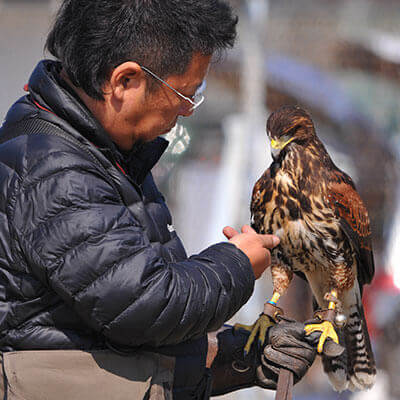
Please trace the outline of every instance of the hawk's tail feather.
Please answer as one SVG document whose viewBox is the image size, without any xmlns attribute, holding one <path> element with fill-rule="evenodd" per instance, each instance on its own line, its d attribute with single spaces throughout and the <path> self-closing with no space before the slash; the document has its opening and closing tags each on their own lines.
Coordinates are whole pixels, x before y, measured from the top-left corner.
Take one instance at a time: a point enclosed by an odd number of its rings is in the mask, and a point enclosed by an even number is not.
<svg viewBox="0 0 400 400">
<path fill-rule="evenodd" d="M 345 351 L 341 356 L 334 358 L 323 356 L 323 365 L 333 387 L 336 391 L 340 392 L 346 389 L 353 391 L 370 389 L 375 382 L 376 368 L 364 314 L 362 307 L 355 305 L 350 308 L 350 313 L 348 317 L 348 322 L 344 329 L 340 330 L 338 333 L 340 343 L 345 344 Z"/>
<path fill-rule="evenodd" d="M 348 323 L 345 328 L 345 342 L 348 355 L 348 365 L 349 389 L 353 391 L 358 390 L 363 390 L 371 388 L 375 382 L 376 372 L 375 362 L 362 306 L 353 305 L 350 310 L 350 314 L 348 318 Z"/>
<path fill-rule="evenodd" d="M 322 359 L 324 370 L 327 374 L 329 378 L 330 382 L 336 392 L 341 392 L 347 389 L 349 382 L 347 372 L 347 351 L 345 351 L 338 357 L 332 358 L 322 355 Z M 340 343 L 344 343 L 344 333 L 342 329 L 337 331 Z"/>
</svg>

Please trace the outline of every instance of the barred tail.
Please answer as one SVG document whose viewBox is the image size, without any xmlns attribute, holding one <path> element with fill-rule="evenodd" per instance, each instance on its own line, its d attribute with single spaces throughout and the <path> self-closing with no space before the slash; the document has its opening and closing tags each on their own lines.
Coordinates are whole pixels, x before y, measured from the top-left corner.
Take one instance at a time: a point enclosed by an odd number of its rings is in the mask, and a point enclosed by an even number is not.
<svg viewBox="0 0 400 400">
<path fill-rule="evenodd" d="M 343 329 L 338 332 L 340 343 L 345 346 L 345 351 L 340 357 L 334 358 L 329 358 L 323 355 L 323 366 L 335 390 L 340 392 L 346 389 L 353 391 L 370 389 L 375 382 L 376 368 L 362 305 L 360 306 L 355 304 L 350 307 L 347 324 Z"/>
<path fill-rule="evenodd" d="M 348 355 L 348 361 L 349 389 L 353 391 L 358 390 L 363 390 L 371 388 L 375 381 L 376 373 L 376 369 L 374 357 L 372 350 L 368 331 L 362 305 L 354 305 L 350 310 L 350 314 L 348 318 L 348 323 L 345 328 L 345 342 Z"/>
<path fill-rule="evenodd" d="M 324 370 L 327 374 L 331 384 L 335 391 L 341 392 L 347 389 L 349 383 L 347 371 L 347 349 L 338 357 L 332 358 L 322 355 L 322 359 L 323 365 Z M 344 335 L 344 330 L 337 330 L 338 335 L 340 344 L 345 344 Z"/>
</svg>

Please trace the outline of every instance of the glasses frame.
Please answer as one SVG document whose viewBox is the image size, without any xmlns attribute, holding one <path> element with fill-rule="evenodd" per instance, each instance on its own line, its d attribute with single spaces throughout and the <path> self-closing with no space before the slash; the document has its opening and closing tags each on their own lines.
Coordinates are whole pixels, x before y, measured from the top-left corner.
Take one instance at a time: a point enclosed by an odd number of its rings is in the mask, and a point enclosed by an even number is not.
<svg viewBox="0 0 400 400">
<path fill-rule="evenodd" d="M 192 98 L 186 96 L 181 93 L 153 72 L 146 67 L 140 65 L 141 69 L 143 70 L 154 78 L 162 83 L 175 93 L 177 95 L 191 104 L 192 106 L 189 110 L 189 111 L 193 111 L 199 107 L 204 101 L 205 99 L 204 94 L 203 96 L 201 92 L 204 88 L 205 84 L 204 80 L 202 84 L 198 89 Z M 195 102 L 193 99 L 194 98 L 199 95 L 199 100 Z"/>
</svg>

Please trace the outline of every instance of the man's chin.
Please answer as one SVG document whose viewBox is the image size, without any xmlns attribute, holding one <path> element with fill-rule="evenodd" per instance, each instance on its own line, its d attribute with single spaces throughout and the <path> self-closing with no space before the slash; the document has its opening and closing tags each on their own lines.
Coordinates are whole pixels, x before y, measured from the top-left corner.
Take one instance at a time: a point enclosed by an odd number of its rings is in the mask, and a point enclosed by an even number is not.
<svg viewBox="0 0 400 400">
<path fill-rule="evenodd" d="M 142 144 L 148 142 L 150 142 L 154 140 L 158 137 L 168 134 L 172 129 L 174 129 L 177 123 L 176 121 L 174 124 L 162 130 L 158 131 L 158 132 L 154 130 L 152 134 L 147 134 L 137 139 L 136 138 L 135 145 L 140 142 Z"/>
</svg>

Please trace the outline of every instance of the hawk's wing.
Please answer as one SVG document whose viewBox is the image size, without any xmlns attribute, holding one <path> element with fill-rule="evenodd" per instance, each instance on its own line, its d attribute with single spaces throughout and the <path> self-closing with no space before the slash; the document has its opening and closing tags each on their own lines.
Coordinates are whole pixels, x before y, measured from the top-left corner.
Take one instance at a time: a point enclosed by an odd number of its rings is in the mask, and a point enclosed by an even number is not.
<svg viewBox="0 0 400 400">
<path fill-rule="evenodd" d="M 370 283 L 374 275 L 374 262 L 372 250 L 370 223 L 367 210 L 356 189 L 350 177 L 340 171 L 336 171 L 332 175 L 328 190 L 328 199 L 330 204 L 334 209 L 335 213 L 339 219 L 341 227 L 356 252 L 358 261 L 357 271 L 360 288 L 366 283 Z"/>
<path fill-rule="evenodd" d="M 270 168 L 268 168 L 256 183 L 253 189 L 251 204 L 250 211 L 251 209 L 251 225 L 254 230 L 258 233 L 262 234 L 269 233 L 265 231 L 264 219 L 267 211 L 268 204 L 271 200 L 273 196 L 273 186 L 271 176 Z"/>
</svg>

